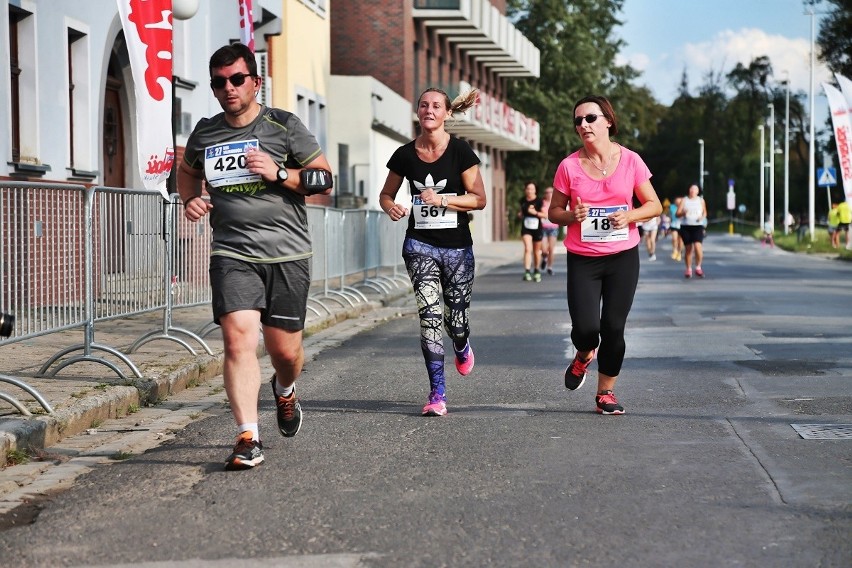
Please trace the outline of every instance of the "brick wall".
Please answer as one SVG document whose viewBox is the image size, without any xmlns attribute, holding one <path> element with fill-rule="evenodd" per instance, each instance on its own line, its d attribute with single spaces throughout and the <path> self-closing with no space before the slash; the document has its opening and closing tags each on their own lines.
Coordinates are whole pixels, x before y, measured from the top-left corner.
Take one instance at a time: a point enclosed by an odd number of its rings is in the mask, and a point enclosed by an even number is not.
<svg viewBox="0 0 852 568">
<path fill-rule="evenodd" d="M 331 0 L 331 73 L 335 75 L 371 75 L 404 97 L 411 98 L 413 89 L 413 23 L 411 15 L 411 2 L 400 2 L 381 0 L 360 0 L 356 3 L 349 0 Z"/>
</svg>

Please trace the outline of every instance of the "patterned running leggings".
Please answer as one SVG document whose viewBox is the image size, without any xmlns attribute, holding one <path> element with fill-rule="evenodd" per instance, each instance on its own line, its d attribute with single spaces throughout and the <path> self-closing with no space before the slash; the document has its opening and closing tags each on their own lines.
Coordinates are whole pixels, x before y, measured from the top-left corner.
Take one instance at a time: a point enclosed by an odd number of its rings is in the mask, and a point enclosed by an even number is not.
<svg viewBox="0 0 852 568">
<path fill-rule="evenodd" d="M 407 237 L 403 244 L 403 258 L 412 283 L 419 311 L 421 348 L 429 377 L 432 392 L 441 396 L 445 394 L 443 326 L 452 340 L 455 349 L 459 351 L 465 348 L 469 334 L 469 312 L 475 268 L 475 263 L 472 246 L 460 249 L 437 247 Z M 442 289 L 443 293 L 443 311 L 441 305 Z"/>
</svg>

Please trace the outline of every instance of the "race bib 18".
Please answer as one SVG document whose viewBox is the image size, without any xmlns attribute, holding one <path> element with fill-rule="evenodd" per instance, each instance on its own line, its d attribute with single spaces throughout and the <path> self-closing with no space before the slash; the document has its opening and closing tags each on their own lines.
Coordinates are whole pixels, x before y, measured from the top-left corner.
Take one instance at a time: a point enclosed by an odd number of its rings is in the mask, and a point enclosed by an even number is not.
<svg viewBox="0 0 852 568">
<path fill-rule="evenodd" d="M 625 227 L 621 229 L 615 230 L 608 216 L 618 211 L 625 211 L 629 209 L 626 205 L 618 205 L 620 206 L 597 207 L 591 207 L 588 216 L 581 224 L 581 240 L 584 242 L 610 242 L 627 240 L 629 228 Z"/>
</svg>

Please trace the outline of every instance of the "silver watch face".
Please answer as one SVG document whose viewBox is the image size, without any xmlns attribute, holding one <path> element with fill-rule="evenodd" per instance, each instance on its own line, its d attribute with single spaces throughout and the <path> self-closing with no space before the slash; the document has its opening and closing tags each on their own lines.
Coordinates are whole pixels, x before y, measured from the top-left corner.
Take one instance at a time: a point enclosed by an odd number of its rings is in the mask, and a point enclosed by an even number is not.
<svg viewBox="0 0 852 568">
<path fill-rule="evenodd" d="M 288 178 L 288 171 L 284 168 L 279 168 L 277 175 L 279 181 L 286 181 Z"/>
</svg>

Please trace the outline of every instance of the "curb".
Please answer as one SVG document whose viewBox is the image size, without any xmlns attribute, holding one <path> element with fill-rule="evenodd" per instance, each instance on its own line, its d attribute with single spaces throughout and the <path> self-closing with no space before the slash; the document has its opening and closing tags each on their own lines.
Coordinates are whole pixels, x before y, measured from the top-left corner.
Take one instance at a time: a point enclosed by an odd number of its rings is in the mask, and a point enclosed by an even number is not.
<svg viewBox="0 0 852 568">
<path fill-rule="evenodd" d="M 6 420 L 0 423 L 0 468 L 8 466 L 8 453 L 21 449 L 31 454 L 36 454 L 68 437 L 76 435 L 91 428 L 92 424 L 126 415 L 133 406 L 154 406 L 163 402 L 170 396 L 211 379 L 222 374 L 224 355 L 219 349 L 213 356 L 203 353 L 196 355 L 188 355 L 177 363 L 172 370 L 164 374 L 159 370 L 149 377 L 150 365 L 140 364 L 140 370 L 144 378 L 134 380 L 132 385 L 114 385 L 84 398 L 66 408 L 59 409 L 52 415 Z M 307 322 L 304 331 L 305 338 L 344 321 L 386 306 L 410 293 L 410 287 L 392 291 L 380 299 L 337 310 L 319 319 Z M 257 349 L 258 358 L 267 354 L 261 341 Z"/>
</svg>

